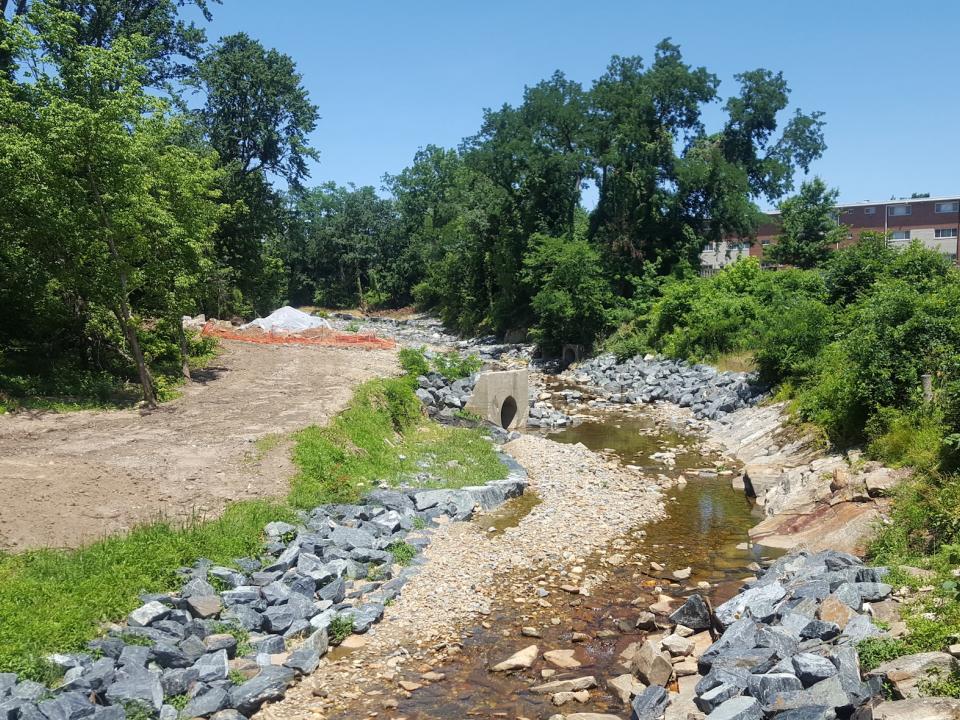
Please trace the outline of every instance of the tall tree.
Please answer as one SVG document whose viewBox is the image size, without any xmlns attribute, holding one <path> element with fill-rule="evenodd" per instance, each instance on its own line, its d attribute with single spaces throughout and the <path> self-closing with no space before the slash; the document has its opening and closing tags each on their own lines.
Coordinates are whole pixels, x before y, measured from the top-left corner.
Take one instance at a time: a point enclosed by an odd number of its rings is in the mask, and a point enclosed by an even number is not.
<svg viewBox="0 0 960 720">
<path fill-rule="evenodd" d="M 274 300 L 275 288 L 264 289 L 265 254 L 268 241 L 282 231 L 284 219 L 281 199 L 271 185 L 271 177 L 283 179 L 296 190 L 309 175 L 308 160 L 318 156 L 307 140 L 317 123 L 317 109 L 310 101 L 294 62 L 289 56 L 264 46 L 244 33 L 224 37 L 200 62 L 197 69 L 197 82 L 205 94 L 205 103 L 198 115 L 206 139 L 218 153 L 228 175 L 223 188 L 224 199 L 242 206 L 234 218 L 224 224 L 217 236 L 217 254 L 247 298 L 260 310 L 265 310 Z"/>
<path fill-rule="evenodd" d="M 845 226 L 838 225 L 835 208 L 839 191 L 827 187 L 823 180 L 818 177 L 802 184 L 798 194 L 785 200 L 779 205 L 781 230 L 776 243 L 767 247 L 766 256 L 770 261 L 806 269 L 816 266 L 825 260 L 831 247 L 836 247 L 846 237 L 848 230 Z"/>
</svg>

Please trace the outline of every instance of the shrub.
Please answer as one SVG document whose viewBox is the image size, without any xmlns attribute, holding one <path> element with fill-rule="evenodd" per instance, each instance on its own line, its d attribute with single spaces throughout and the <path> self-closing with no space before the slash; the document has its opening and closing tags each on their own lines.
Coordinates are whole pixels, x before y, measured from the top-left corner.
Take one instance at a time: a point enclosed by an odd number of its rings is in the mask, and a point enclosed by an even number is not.
<svg viewBox="0 0 960 720">
<path fill-rule="evenodd" d="M 757 343 L 754 358 L 761 377 L 772 383 L 779 382 L 789 378 L 805 378 L 814 371 L 816 358 L 826 344 L 832 339 L 834 318 L 830 308 L 818 300 L 801 297 L 789 300 L 770 309 L 763 320 Z"/>
</svg>

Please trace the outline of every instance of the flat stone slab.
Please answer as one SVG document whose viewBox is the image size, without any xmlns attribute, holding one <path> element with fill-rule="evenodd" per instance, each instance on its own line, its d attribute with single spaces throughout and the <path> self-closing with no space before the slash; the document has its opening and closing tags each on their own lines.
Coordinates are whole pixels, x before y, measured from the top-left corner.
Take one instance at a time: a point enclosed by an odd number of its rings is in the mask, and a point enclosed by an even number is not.
<svg viewBox="0 0 960 720">
<path fill-rule="evenodd" d="M 873 503 L 840 502 L 834 505 L 821 504 L 800 508 L 769 517 L 748 531 L 751 541 L 762 546 L 789 550 L 802 545 L 812 552 L 832 549 L 861 555 L 865 549 L 865 543 L 880 515 L 878 506 Z"/>
</svg>

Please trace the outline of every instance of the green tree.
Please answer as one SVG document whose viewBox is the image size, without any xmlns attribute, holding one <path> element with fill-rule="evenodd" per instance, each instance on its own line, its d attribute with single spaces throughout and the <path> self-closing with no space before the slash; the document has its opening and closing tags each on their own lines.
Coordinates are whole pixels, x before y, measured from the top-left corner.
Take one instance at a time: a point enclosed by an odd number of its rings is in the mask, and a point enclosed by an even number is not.
<svg viewBox="0 0 960 720">
<path fill-rule="evenodd" d="M 590 345 L 609 327 L 609 311 L 614 300 L 609 283 L 604 274 L 600 253 L 583 237 L 553 237 L 536 234 L 531 240 L 531 248 L 524 260 L 523 280 L 533 291 L 532 306 L 537 321 L 532 335 L 545 350 L 556 353 L 565 342 Z"/>
<path fill-rule="evenodd" d="M 310 101 L 292 57 L 268 48 L 242 32 L 222 38 L 198 64 L 196 78 L 205 95 L 205 104 L 198 114 L 205 140 L 216 150 L 227 173 L 223 186 L 223 196 L 226 201 L 240 206 L 233 218 L 224 223 L 216 238 L 217 256 L 233 281 L 258 310 L 270 309 L 279 291 L 272 274 L 263 270 L 271 268 L 270 242 L 283 231 L 286 218 L 282 200 L 271 185 L 271 178 L 279 177 L 296 190 L 309 175 L 308 160 L 318 157 L 308 140 L 316 125 L 317 109 Z"/>
<path fill-rule="evenodd" d="M 221 214 L 215 187 L 219 178 L 213 153 L 201 154 L 179 147 L 175 141 L 183 131 L 183 119 L 170 114 L 167 104 L 144 90 L 144 67 L 137 61 L 144 49 L 120 38 L 108 50 L 78 44 L 62 56 L 48 56 L 30 86 L 20 86 L 6 78 L 0 80 L 0 172 L 13 190 L 0 207 L 7 227 L 15 230 L 16 244 L 44 265 L 48 290 L 64 291 L 82 305 L 90 318 L 112 315 L 138 375 L 146 403 L 156 404 L 156 392 L 140 340 L 138 314 L 141 308 L 155 310 L 170 317 L 184 309 Z M 18 47 L 24 50 L 36 49 L 41 43 L 20 24 L 15 30 Z M 60 33 L 61 43 L 70 41 L 70 31 Z"/>
<path fill-rule="evenodd" d="M 819 177 L 802 184 L 798 194 L 779 204 L 781 231 L 776 243 L 767 248 L 766 257 L 773 262 L 803 268 L 812 268 L 822 263 L 827 257 L 831 247 L 836 247 L 847 236 L 848 228 L 837 223 L 835 207 L 838 194 L 837 190 L 828 188 Z"/>
</svg>

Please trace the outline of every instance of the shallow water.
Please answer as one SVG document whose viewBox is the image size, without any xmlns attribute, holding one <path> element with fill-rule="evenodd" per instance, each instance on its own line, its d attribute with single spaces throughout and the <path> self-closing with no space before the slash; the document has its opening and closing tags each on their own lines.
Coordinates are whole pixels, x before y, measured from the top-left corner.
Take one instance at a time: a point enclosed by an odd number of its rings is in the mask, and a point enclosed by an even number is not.
<svg viewBox="0 0 960 720">
<path fill-rule="evenodd" d="M 592 417 L 573 427 L 550 435 L 554 441 L 583 444 L 593 450 L 615 455 L 625 464 L 640 466 L 646 475 L 686 476 L 687 486 L 669 488 L 665 494 L 665 518 L 628 534 L 608 548 L 607 554 L 587 557 L 585 576 L 600 570 L 606 577 L 586 598 L 554 589 L 547 598 L 550 608 L 512 602 L 517 591 L 512 583 L 505 587 L 485 624 L 474 627 L 464 640 L 462 653 L 453 661 L 433 669 L 447 675 L 445 680 L 423 686 L 406 699 L 400 697 L 397 709 L 381 711 L 379 717 L 416 719 L 477 718 L 547 718 L 559 712 L 607 712 L 628 718 L 630 710 L 605 688 L 604 680 L 624 673 L 618 657 L 629 644 L 643 639 L 644 633 L 631 627 L 639 612 L 653 598 L 655 587 L 673 596 L 685 596 L 700 579 L 713 585 L 707 593 L 716 604 L 733 595 L 752 562 L 761 559 L 759 551 L 746 548 L 747 531 L 758 519 L 742 491 L 732 489 L 729 476 L 716 474 L 719 458 L 701 455 L 696 440 L 655 422 L 652 417 L 641 410 L 629 416 L 615 413 Z M 532 669 L 515 674 L 492 674 L 487 668 L 534 642 L 543 650 L 573 647 L 582 667 L 558 672 L 551 680 L 594 674 L 599 683 L 587 703 L 570 702 L 561 708 L 551 705 L 550 696 L 532 693 L 529 687 L 544 681 L 539 674 L 545 663 L 539 659 Z M 499 532 L 518 523 L 540 500 L 533 494 L 518 499 L 479 521 Z M 680 446 L 673 467 L 649 458 L 652 453 Z M 628 560 L 637 552 L 666 566 L 663 573 L 652 572 L 646 562 L 640 567 Z M 672 580 L 671 571 L 690 566 L 693 575 L 682 583 Z M 537 626 L 543 638 L 521 637 L 520 626 Z M 603 564 L 614 552 L 626 560 L 618 565 Z M 585 642 L 573 642 L 574 632 L 590 636 Z M 406 679 L 417 680 L 415 673 Z"/>
</svg>

